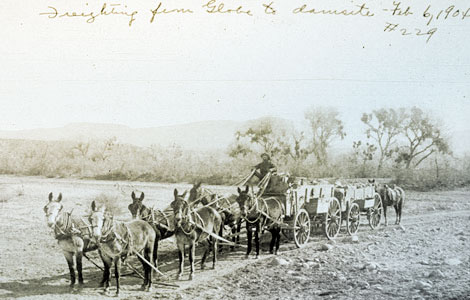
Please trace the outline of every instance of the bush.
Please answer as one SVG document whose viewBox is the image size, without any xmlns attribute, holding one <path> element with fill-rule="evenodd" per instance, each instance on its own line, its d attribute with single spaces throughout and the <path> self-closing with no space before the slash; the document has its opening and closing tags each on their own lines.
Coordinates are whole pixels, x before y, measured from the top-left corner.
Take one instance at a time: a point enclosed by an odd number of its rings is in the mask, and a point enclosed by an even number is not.
<svg viewBox="0 0 470 300">
<path fill-rule="evenodd" d="M 120 200 L 119 200 L 117 196 L 113 196 L 108 194 L 102 193 L 101 193 L 93 199 L 98 207 L 106 206 L 106 212 L 107 212 L 113 215 L 118 215 L 122 214 L 122 210 L 119 206 L 118 204 Z"/>
</svg>

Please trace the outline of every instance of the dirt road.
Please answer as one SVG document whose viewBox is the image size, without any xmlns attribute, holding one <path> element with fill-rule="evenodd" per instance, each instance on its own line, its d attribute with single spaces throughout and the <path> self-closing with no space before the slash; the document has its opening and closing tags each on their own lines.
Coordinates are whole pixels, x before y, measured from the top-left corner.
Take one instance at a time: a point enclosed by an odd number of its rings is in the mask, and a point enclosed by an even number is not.
<svg viewBox="0 0 470 300">
<path fill-rule="evenodd" d="M 167 276 L 158 280 L 178 284 L 180 288 L 169 288 L 155 284 L 153 292 L 149 293 L 138 291 L 142 280 L 126 275 L 122 280 L 123 289 L 119 298 L 127 299 L 370 299 L 470 299 L 470 190 L 465 190 L 423 193 L 407 192 L 407 200 L 404 211 L 402 226 L 391 225 L 372 232 L 364 220 L 355 241 L 342 232 L 335 242 L 329 242 L 320 234 L 312 236 L 310 244 L 301 249 L 296 249 L 292 241 L 283 240 L 280 255 L 272 256 L 263 251 L 260 259 L 244 259 L 244 253 L 241 248 L 233 252 L 225 251 L 219 256 L 220 260 L 215 270 L 210 269 L 210 263 L 203 272 L 197 264 L 195 280 L 187 281 L 186 274 L 181 281 L 176 281 L 177 257 L 173 239 L 165 240 L 159 253 L 161 269 Z M 67 266 L 64 258 L 45 224 L 42 208 L 47 203 L 47 193 L 51 191 L 64 193 L 64 205 L 76 213 L 85 213 L 91 200 L 99 193 L 116 194 L 124 219 L 129 217 L 126 207 L 131 202 L 127 195 L 132 188 L 146 191 L 149 203 L 159 206 L 168 204 L 155 199 L 170 199 L 172 189 L 176 187 L 184 189 L 186 185 L 130 184 L 122 183 L 120 187 L 117 183 L 6 177 L 0 177 L 1 207 L 0 227 L 2 234 L 0 245 L 0 299 L 101 299 L 114 295 L 113 282 L 110 295 L 104 295 L 98 285 L 102 273 L 88 261 L 84 262 L 85 286 L 71 291 L 68 287 L 69 278 Z M 389 223 L 393 223 L 395 216 L 393 209 L 389 211 Z M 94 260 L 101 264 L 96 253 L 90 253 Z M 229 191 L 231 187 L 218 187 L 222 191 Z M 264 236 L 264 241 L 269 240 L 269 233 Z M 139 267 L 135 260 L 129 261 Z"/>
</svg>

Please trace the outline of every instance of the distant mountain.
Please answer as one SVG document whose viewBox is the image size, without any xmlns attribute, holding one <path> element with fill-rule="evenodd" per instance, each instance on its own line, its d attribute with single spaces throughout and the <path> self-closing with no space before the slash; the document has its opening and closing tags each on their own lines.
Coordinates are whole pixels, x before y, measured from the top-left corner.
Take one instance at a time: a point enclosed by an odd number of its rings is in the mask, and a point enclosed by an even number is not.
<svg viewBox="0 0 470 300">
<path fill-rule="evenodd" d="M 244 122 L 226 121 L 204 121 L 179 125 L 148 128 L 132 128 L 124 125 L 108 124 L 82 123 L 74 123 L 58 128 L 37 129 L 9 131 L 0 131 L 0 138 L 5 139 L 16 139 L 37 140 L 52 141 L 57 140 L 78 141 L 101 140 L 116 137 L 118 142 L 136 145 L 145 147 L 154 144 L 165 146 L 170 145 L 175 143 L 188 149 L 203 150 L 208 150 L 225 149 L 234 138 L 234 134 L 239 128 L 243 127 Z"/>
</svg>

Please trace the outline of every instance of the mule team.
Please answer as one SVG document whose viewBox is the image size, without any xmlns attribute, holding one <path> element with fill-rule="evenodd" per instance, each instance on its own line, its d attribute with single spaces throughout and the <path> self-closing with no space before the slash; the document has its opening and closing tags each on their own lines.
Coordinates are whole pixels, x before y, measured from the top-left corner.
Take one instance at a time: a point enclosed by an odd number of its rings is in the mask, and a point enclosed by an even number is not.
<svg viewBox="0 0 470 300">
<path fill-rule="evenodd" d="M 284 211 L 281 203 L 274 198 L 263 199 L 251 193 L 248 186 L 243 190 L 238 187 L 238 195 L 222 197 L 201 187 L 199 182 L 191 188 L 188 199 L 185 199 L 187 192 L 180 194 L 174 189 L 174 199 L 168 208 L 162 211 L 146 207 L 143 203 L 144 193 L 138 197 L 132 192 L 132 202 L 128 207 L 134 220 L 128 222 L 121 222 L 113 219 L 113 216 L 106 212 L 105 206 L 100 207 L 93 201 L 91 205 L 91 214 L 86 216 L 76 216 L 63 210 L 61 193 L 55 200 L 52 193 L 49 194 L 49 201 L 44 208 L 48 226 L 52 228 L 68 264 L 72 288 L 76 282 L 73 257 L 75 256 L 79 285 L 83 284 L 82 259 L 86 252 L 98 249 L 104 265 L 103 277 L 101 283 L 105 290 L 109 291 L 111 268 L 113 264 L 116 281 L 116 295 L 120 292 L 120 266 L 126 257 L 135 254 L 142 263 L 144 274 L 143 290 L 151 291 L 153 270 L 157 270 L 157 254 L 159 241 L 175 234 L 178 251 L 179 263 L 178 279 L 183 275 L 185 252 L 185 245 L 189 245 L 190 281 L 194 275 L 195 248 L 197 243 L 202 243 L 206 246 L 200 263 L 203 270 L 208 253 L 213 252 L 212 268 L 217 262 L 218 240 L 223 240 L 223 228 L 228 225 L 231 229 L 232 242 L 238 242 L 241 222 L 245 220 L 247 232 L 247 247 L 246 258 L 251 253 L 253 232 L 255 238 L 256 258 L 260 250 L 259 235 L 265 228 L 271 232 L 270 254 L 278 254 L 281 228 L 278 221 L 282 219 Z M 385 221 L 387 225 L 386 206 L 394 206 L 396 213 L 396 224 L 400 224 L 405 192 L 401 188 L 375 184 L 375 180 L 369 182 L 374 185 L 382 200 Z"/>
</svg>

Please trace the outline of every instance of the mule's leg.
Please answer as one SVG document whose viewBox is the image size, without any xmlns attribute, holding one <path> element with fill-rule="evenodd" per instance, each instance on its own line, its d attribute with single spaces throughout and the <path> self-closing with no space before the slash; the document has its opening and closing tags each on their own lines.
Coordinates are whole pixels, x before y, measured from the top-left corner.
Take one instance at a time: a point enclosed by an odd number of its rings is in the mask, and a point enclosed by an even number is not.
<svg viewBox="0 0 470 300">
<path fill-rule="evenodd" d="M 256 224 L 255 238 L 256 254 L 255 258 L 258 258 L 260 249 L 260 241 L 259 234 L 261 230 L 261 224 L 259 223 Z"/>
<path fill-rule="evenodd" d="M 145 290 L 148 284 L 148 272 L 149 272 L 147 263 L 142 259 L 139 256 L 138 258 L 142 265 L 144 273 L 144 281 L 142 285 L 141 286 L 141 290 Z"/>
<path fill-rule="evenodd" d="M 82 266 L 82 261 L 83 253 L 80 251 L 79 250 L 76 254 L 76 262 L 78 275 L 78 279 L 79 285 L 83 285 L 84 279 L 83 281 Z"/>
<path fill-rule="evenodd" d="M 154 244 L 153 255 L 152 253 L 153 257 L 153 260 L 152 260 L 154 264 L 155 267 L 158 268 L 158 251 L 159 241 L 160 240 L 156 239 Z"/>
<path fill-rule="evenodd" d="M 212 269 L 215 269 L 215 265 L 217 261 L 217 255 L 218 241 L 217 239 L 213 239 L 212 245 L 213 257 L 213 262 Z"/>
<path fill-rule="evenodd" d="M 119 295 L 120 289 L 120 274 L 121 260 L 119 256 L 117 256 L 114 260 L 115 271 L 116 287 L 116 295 Z"/>
<path fill-rule="evenodd" d="M 247 259 L 252 249 L 252 232 L 251 227 L 253 226 L 247 223 L 246 229 L 247 231 L 247 248 L 246 257 Z"/>
<path fill-rule="evenodd" d="M 236 242 L 238 243 L 240 242 L 240 238 L 241 226 L 242 222 L 240 219 L 237 224 L 237 231 Z"/>
<path fill-rule="evenodd" d="M 177 243 L 178 250 L 179 264 L 179 272 L 177 276 L 178 281 L 180 279 L 182 274 L 183 274 L 184 268 L 184 259 L 185 245 L 182 243 Z"/>
<path fill-rule="evenodd" d="M 398 225 L 399 223 L 399 206 L 398 202 L 395 206 L 394 204 L 394 207 L 396 215 L 396 220 L 395 225 Z"/>
<path fill-rule="evenodd" d="M 401 201 L 403 200 L 399 201 L 398 206 L 398 223 L 396 224 L 400 224 L 401 223 L 402 209 L 403 205 L 403 201 Z"/>
<path fill-rule="evenodd" d="M 223 237 L 223 233 L 224 225 L 221 225 L 218 233 L 220 237 L 224 238 Z M 222 251 L 222 246 L 220 246 L 219 249 L 219 251 L 223 252 Z"/>
<path fill-rule="evenodd" d="M 232 239 L 231 239 L 233 243 L 236 243 L 236 237 L 235 235 L 236 231 L 236 227 L 234 224 L 231 229 Z M 234 248 L 236 247 L 232 246 L 230 248 L 231 251 L 234 251 Z"/>
<path fill-rule="evenodd" d="M 74 267 L 74 263 L 73 258 L 74 254 L 73 252 L 63 251 L 65 257 L 68 265 L 71 280 L 70 287 L 73 287 L 76 281 L 76 279 Z"/>
<path fill-rule="evenodd" d="M 209 240 L 210 238 L 208 240 L 204 242 L 204 251 L 203 255 L 201 259 L 201 269 L 202 271 L 205 267 L 205 263 L 207 256 L 210 251 L 211 243 Z"/>
<path fill-rule="evenodd" d="M 385 226 L 388 226 L 387 213 L 387 205 L 383 205 L 383 209 L 385 221 Z"/>
<path fill-rule="evenodd" d="M 154 248 L 155 243 L 157 243 L 158 246 L 158 244 L 157 240 L 154 244 L 154 245 L 147 245 L 149 246 L 145 249 L 144 256 L 149 262 L 154 263 L 153 258 L 154 260 L 155 256 L 153 252 L 155 247 Z M 152 287 L 152 276 L 153 270 L 150 265 L 149 267 L 146 263 L 148 271 L 147 280 L 147 284 L 146 291 L 149 292 L 151 291 Z"/>
<path fill-rule="evenodd" d="M 108 257 L 103 256 L 100 251 L 100 255 L 102 259 L 104 266 L 103 276 L 100 286 L 104 287 L 104 291 L 107 292 L 109 289 L 110 274 L 110 270 L 112 263 L 112 259 Z"/>
<path fill-rule="evenodd" d="M 191 280 L 193 279 L 194 269 L 195 253 L 195 251 L 196 245 L 195 247 L 195 242 L 194 240 L 190 246 L 189 253 L 190 271 L 189 280 Z"/>
<path fill-rule="evenodd" d="M 271 236 L 270 249 L 269 247 L 270 254 L 274 254 L 274 248 L 276 240 L 276 235 L 275 230 L 274 228 L 270 230 Z"/>
<path fill-rule="evenodd" d="M 280 246 L 281 232 L 281 228 L 279 227 L 277 228 L 276 229 L 276 243 L 275 247 L 276 246 L 274 254 L 277 255 L 278 253 L 279 248 Z"/>
</svg>

